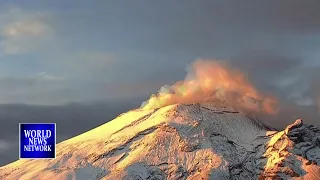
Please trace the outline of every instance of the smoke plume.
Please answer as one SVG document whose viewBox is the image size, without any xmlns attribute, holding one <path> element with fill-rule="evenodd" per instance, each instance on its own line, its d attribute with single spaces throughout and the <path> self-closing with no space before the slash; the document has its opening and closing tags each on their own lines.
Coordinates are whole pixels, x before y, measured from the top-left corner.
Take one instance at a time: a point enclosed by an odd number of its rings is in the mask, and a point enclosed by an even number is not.
<svg viewBox="0 0 320 180">
<path fill-rule="evenodd" d="M 160 108 L 169 105 L 181 103 L 184 104 L 197 103 L 211 100 L 216 101 L 221 101 L 229 104 L 233 106 L 249 110 L 263 112 L 270 114 L 273 114 L 277 112 L 277 100 L 272 97 L 266 96 L 261 93 L 249 82 L 244 74 L 222 62 L 205 60 L 197 60 L 189 67 L 187 75 L 184 81 L 177 81 L 174 85 L 170 86 L 167 85 L 162 87 L 157 94 L 153 94 L 148 101 L 144 102 L 141 106 L 142 109 L 151 109 Z"/>
</svg>

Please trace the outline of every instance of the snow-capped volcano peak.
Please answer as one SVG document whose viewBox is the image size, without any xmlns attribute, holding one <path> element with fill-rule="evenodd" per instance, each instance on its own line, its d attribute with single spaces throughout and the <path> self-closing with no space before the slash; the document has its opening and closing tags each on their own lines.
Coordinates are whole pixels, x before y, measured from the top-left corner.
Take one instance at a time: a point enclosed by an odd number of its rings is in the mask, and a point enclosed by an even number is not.
<svg viewBox="0 0 320 180">
<path fill-rule="evenodd" d="M 278 132 L 238 110 L 222 103 L 207 102 L 195 104 L 175 104 L 156 109 L 148 110 L 139 109 L 130 111 L 103 125 L 92 130 L 58 144 L 57 149 L 57 158 L 52 160 L 19 160 L 8 165 L 0 168 L 0 179 L 249 179 L 286 178 L 294 176 L 301 176 L 313 178 L 320 177 L 319 162 L 320 164 L 319 144 L 320 130 L 312 126 L 306 126 L 299 121 L 282 131 Z M 305 163 L 301 167 L 295 166 L 297 162 Z"/>
</svg>

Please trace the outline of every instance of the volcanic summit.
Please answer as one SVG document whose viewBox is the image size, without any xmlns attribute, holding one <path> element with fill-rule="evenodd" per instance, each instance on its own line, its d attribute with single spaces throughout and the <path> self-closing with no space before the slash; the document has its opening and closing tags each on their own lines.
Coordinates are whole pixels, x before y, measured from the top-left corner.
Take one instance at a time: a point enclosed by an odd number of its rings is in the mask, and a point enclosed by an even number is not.
<svg viewBox="0 0 320 180">
<path fill-rule="evenodd" d="M 184 179 L 275 179 L 320 179 L 320 129 L 311 125 L 304 125 L 302 120 L 297 120 L 282 131 L 277 131 L 237 109 L 220 102 L 209 102 L 186 104 L 176 104 L 150 110 L 136 109 L 123 114 L 111 121 L 101 126 L 58 144 L 56 159 L 48 160 L 19 160 L 0 168 L 0 179 L 78 179 L 82 180 L 95 179 L 125 179 L 129 180 Z"/>
</svg>

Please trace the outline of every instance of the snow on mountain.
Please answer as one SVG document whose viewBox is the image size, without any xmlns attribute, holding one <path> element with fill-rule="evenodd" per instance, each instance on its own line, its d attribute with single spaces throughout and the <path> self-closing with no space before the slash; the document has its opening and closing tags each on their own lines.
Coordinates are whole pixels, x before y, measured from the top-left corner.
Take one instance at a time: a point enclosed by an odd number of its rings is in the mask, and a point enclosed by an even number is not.
<svg viewBox="0 0 320 180">
<path fill-rule="evenodd" d="M 277 131 L 256 120 L 239 110 L 221 103 L 208 102 L 197 104 L 176 104 L 152 110 L 145 110 L 139 109 L 130 111 L 103 125 L 92 130 L 58 144 L 56 159 L 48 160 L 19 160 L 0 168 L 0 179 L 78 179 L 82 180 L 95 179 L 148 179 L 152 180 L 161 179 L 222 179 L 303 179 L 320 179 L 320 129 L 311 125 L 303 125 L 302 120 L 298 120 L 283 131 Z"/>
</svg>

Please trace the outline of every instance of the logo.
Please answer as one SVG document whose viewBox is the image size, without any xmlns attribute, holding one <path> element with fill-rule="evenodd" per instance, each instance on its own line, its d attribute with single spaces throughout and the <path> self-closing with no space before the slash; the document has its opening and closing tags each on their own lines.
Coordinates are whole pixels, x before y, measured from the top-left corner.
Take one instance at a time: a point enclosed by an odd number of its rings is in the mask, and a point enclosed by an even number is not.
<svg viewBox="0 0 320 180">
<path fill-rule="evenodd" d="M 55 158 L 56 154 L 56 124 L 54 123 L 20 123 L 19 126 L 19 158 L 22 159 L 50 159 Z"/>
</svg>

